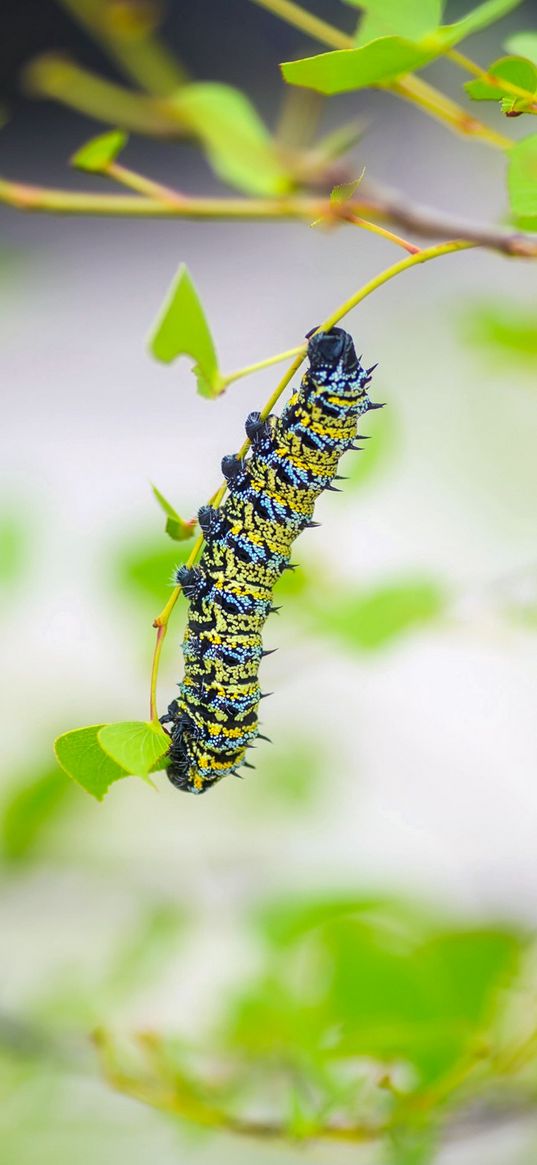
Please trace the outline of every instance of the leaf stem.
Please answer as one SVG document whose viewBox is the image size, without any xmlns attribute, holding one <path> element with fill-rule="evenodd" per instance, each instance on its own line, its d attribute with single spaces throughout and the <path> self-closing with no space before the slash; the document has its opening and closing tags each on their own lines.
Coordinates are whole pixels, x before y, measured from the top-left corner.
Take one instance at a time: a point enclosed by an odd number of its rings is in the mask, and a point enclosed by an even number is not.
<svg viewBox="0 0 537 1165">
<path fill-rule="evenodd" d="M 224 391 L 230 384 L 238 380 L 265 368 L 291 358 L 303 351 L 303 345 L 277 354 L 243 367 L 222 377 L 220 382 L 221 386 L 220 391 Z"/>
<path fill-rule="evenodd" d="M 421 250 L 416 245 L 406 240 L 389 230 L 377 224 L 356 215 L 349 214 L 348 221 L 361 228 L 376 234 L 392 242 L 406 250 L 411 255 L 419 252 Z"/>
<path fill-rule="evenodd" d="M 152 664 L 150 692 L 150 714 L 149 719 L 153 722 L 158 720 L 157 697 L 157 688 L 158 674 L 163 641 L 165 637 L 165 626 L 158 626 L 156 641 Z"/>
<path fill-rule="evenodd" d="M 419 251 L 382 271 L 341 304 L 338 308 L 319 325 L 317 331 L 328 331 L 361 302 L 381 286 L 405 271 L 439 257 L 473 247 L 474 243 L 464 240 L 452 240 Z M 158 630 L 151 672 L 151 710 L 156 709 L 156 690 L 161 652 L 170 617 L 181 592 L 182 587 L 176 586 L 163 609 L 152 624 Z M 306 355 L 307 348 L 304 343 L 297 351 L 295 358 L 278 383 L 261 411 L 261 417 L 265 420 L 300 367 Z M 196 540 L 186 564 L 189 568 L 193 566 L 203 546 L 204 540 L 201 534 Z M 228 484 L 224 480 L 212 496 L 209 504 L 218 507 L 226 494 Z M 241 459 L 246 455 L 251 443 L 246 439 L 237 454 Z"/>
<path fill-rule="evenodd" d="M 187 200 L 180 192 L 168 187 L 116 162 L 109 162 L 100 172 L 121 184 L 153 200 L 173 209 L 180 209 Z"/>
</svg>

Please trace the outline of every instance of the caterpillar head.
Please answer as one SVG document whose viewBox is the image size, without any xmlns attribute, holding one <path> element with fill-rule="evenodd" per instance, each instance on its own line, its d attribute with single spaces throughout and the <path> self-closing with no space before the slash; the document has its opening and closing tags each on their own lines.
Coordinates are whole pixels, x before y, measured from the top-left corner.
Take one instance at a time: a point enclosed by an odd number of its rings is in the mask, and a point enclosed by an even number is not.
<svg viewBox="0 0 537 1165">
<path fill-rule="evenodd" d="M 349 333 L 338 327 L 334 327 L 328 332 L 309 333 L 308 354 L 311 374 L 317 383 L 324 383 L 337 373 L 347 377 L 358 368 L 358 362 L 352 338 Z"/>
</svg>

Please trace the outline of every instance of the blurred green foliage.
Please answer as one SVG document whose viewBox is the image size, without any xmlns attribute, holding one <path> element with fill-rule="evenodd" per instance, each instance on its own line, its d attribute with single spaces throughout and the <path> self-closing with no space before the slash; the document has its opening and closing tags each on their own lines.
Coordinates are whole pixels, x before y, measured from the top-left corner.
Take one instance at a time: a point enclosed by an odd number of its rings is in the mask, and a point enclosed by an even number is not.
<svg viewBox="0 0 537 1165">
<path fill-rule="evenodd" d="M 49 826 L 58 816 L 68 802 L 70 789 L 66 775 L 56 766 L 52 764 L 47 768 L 34 774 L 28 778 L 25 774 L 16 781 L 12 789 L 4 800 L 0 809 L 0 840 L 2 857 L 9 862 L 19 862 L 39 852 L 39 845 Z"/>
<path fill-rule="evenodd" d="M 531 311 L 523 304 L 517 306 L 510 302 L 490 300 L 485 302 L 468 304 L 461 319 L 463 333 L 469 341 L 478 345 L 494 359 L 502 354 L 507 362 L 513 360 L 532 364 L 537 358 L 537 313 Z"/>
<path fill-rule="evenodd" d="M 146 611 L 150 608 L 152 614 L 162 607 L 170 592 L 177 566 L 185 562 L 191 550 L 191 544 L 185 542 L 177 544 L 168 541 L 165 537 L 152 534 L 142 536 L 138 534 L 120 544 L 119 550 L 111 550 L 112 572 L 113 580 L 122 595 L 143 604 Z"/>
<path fill-rule="evenodd" d="M 0 593 L 2 589 L 11 590 L 14 585 L 24 573 L 28 563 L 30 536 L 23 517 L 13 508 L 5 508 L 0 514 Z"/>
<path fill-rule="evenodd" d="M 508 186 L 513 216 L 520 229 L 537 230 L 537 135 L 535 133 L 515 143 L 509 153 L 508 174 Z"/>
<path fill-rule="evenodd" d="M 287 741 L 279 737 L 276 749 L 261 742 L 253 755 L 249 755 L 249 760 L 255 760 L 255 781 L 250 782 L 254 791 L 244 810 L 255 817 L 260 811 L 275 811 L 285 817 L 291 812 L 302 813 L 309 810 L 329 787 L 333 790 L 333 776 L 329 777 L 329 786 L 327 775 L 334 762 L 334 756 L 329 759 L 326 753 L 326 743 L 321 739 L 303 739 L 298 735 Z"/>
<path fill-rule="evenodd" d="M 447 598 L 444 588 L 432 580 L 417 578 L 395 580 L 367 589 L 330 588 L 330 602 L 327 601 L 327 592 L 317 592 L 308 609 L 313 618 L 316 630 L 338 642 L 347 651 L 373 651 L 388 645 L 404 634 L 439 620 L 446 610 Z"/>
<path fill-rule="evenodd" d="M 109 1079 L 129 1094 L 199 1124 L 254 1134 L 267 1096 L 272 1099 L 265 1128 L 282 1126 L 292 1138 L 326 1137 L 337 1141 L 340 1129 L 350 1130 L 349 1140 L 380 1139 L 404 1161 L 431 1160 L 436 1142 L 455 1113 L 476 1097 L 494 1096 L 504 1074 L 514 1079 L 529 1060 L 525 1032 L 502 1032 L 503 1020 L 510 999 L 517 994 L 528 945 L 524 935 L 511 926 L 462 925 L 401 899 L 347 896 L 275 900 L 252 919 L 259 948 L 258 971 L 220 1003 L 221 1020 L 205 1051 L 169 1037 L 145 1036 L 129 1047 L 105 1030 L 98 1034 L 103 1063 Z"/>
<path fill-rule="evenodd" d="M 395 901 L 359 901 L 298 904 L 271 909 L 263 933 L 268 945 L 267 965 L 251 990 L 240 1000 L 230 1031 L 232 1041 L 249 1055 L 305 1065 L 371 1057 L 389 1068 L 401 1062 L 413 1068 L 405 1087 L 410 1091 L 419 1090 L 447 1073 L 469 1053 L 476 1054 L 476 1040 L 486 1029 L 499 987 L 511 982 L 520 964 L 521 940 L 517 933 L 498 929 L 443 930 L 438 920 L 428 922 Z"/>
</svg>

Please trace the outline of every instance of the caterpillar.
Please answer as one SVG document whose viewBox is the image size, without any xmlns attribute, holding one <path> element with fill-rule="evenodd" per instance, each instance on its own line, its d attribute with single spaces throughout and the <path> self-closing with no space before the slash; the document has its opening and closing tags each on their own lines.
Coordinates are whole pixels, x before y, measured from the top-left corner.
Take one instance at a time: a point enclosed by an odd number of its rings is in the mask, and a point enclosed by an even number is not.
<svg viewBox="0 0 537 1165">
<path fill-rule="evenodd" d="M 265 652 L 262 642 L 263 624 L 272 610 L 272 588 L 283 571 L 294 568 L 288 559 L 293 541 L 306 528 L 318 525 L 312 518 L 317 497 L 325 490 L 334 490 L 339 459 L 347 450 L 358 449 L 357 419 L 366 411 L 383 407 L 370 401 L 367 390 L 375 366 L 365 370 L 357 357 L 351 336 L 336 326 L 329 331 L 309 333 L 308 354 L 309 367 L 280 417 L 251 412 L 244 424 L 252 452 L 244 459 L 228 454 L 221 462 L 229 493 L 221 508 L 201 507 L 198 517 L 206 545 L 198 566 L 178 568 L 176 578 L 189 602 L 188 622 L 183 642 L 184 672 L 178 698 L 172 702 L 161 723 L 170 725 L 171 746 L 167 758 L 167 776 L 176 788 L 199 795 L 241 766 L 249 767 L 245 752 L 259 734 L 258 705 L 265 694 L 259 688 L 258 669 Z"/>
</svg>

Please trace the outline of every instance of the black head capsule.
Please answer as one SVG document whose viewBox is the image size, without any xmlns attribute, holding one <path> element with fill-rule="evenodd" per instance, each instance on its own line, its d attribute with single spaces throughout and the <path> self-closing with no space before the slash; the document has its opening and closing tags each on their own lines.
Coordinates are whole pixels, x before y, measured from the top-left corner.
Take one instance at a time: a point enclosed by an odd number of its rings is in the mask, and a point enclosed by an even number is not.
<svg viewBox="0 0 537 1165">
<path fill-rule="evenodd" d="M 331 373 L 339 366 L 343 373 L 350 374 L 358 368 L 358 362 L 352 338 L 347 332 L 340 328 L 334 326 L 329 332 L 318 332 L 312 335 L 308 344 L 308 356 L 311 371 L 314 377 L 319 373 Z"/>
</svg>

